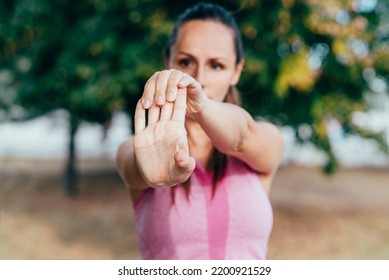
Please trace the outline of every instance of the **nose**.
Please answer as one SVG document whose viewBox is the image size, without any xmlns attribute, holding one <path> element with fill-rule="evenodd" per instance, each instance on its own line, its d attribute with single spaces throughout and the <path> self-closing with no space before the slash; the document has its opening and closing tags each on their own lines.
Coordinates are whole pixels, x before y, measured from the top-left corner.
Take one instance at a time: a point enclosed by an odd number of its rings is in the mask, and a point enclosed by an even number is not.
<svg viewBox="0 0 389 280">
<path fill-rule="evenodd" d="M 201 65 L 199 65 L 196 69 L 194 78 L 200 83 L 203 88 L 207 86 L 208 83 L 207 78 L 206 67 Z"/>
</svg>

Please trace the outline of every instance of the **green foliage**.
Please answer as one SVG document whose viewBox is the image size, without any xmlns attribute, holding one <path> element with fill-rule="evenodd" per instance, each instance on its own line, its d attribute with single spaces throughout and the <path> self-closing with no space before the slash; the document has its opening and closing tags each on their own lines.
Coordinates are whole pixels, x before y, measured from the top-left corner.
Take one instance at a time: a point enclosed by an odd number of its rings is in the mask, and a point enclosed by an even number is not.
<svg viewBox="0 0 389 280">
<path fill-rule="evenodd" d="M 295 128 L 297 137 L 301 142 L 309 141 L 328 154 L 328 162 L 324 169 L 328 174 L 337 169 L 337 161 L 332 149 L 327 132 L 326 119 L 336 118 L 348 133 L 358 134 L 364 137 L 376 139 L 380 144 L 384 143 L 382 136 L 358 129 L 353 125 L 351 119 L 354 112 L 368 109 L 363 101 L 364 92 L 368 90 L 366 81 L 363 77 L 364 69 L 375 67 L 377 75 L 387 75 L 387 45 L 382 44 L 376 30 L 380 22 L 380 13 L 373 10 L 357 11 L 357 1 L 282 0 L 284 1 L 260 1 L 250 9 L 243 9 L 240 18 L 242 32 L 245 42 L 247 56 L 246 71 L 240 85 L 246 107 L 255 115 L 263 116 L 277 123 Z M 310 135 L 302 137 L 298 132 L 301 125 L 308 125 L 311 130 Z M 381 9 L 381 14 L 385 14 L 386 9 Z"/>
<path fill-rule="evenodd" d="M 163 67 L 162 51 L 175 19 L 184 9 L 199 1 L 151 0 L 147 1 L 125 0 L 50 1 L 46 0 L 30 0 L 12 1 L 8 0 L 0 2 L 0 71 L 6 69 L 13 73 L 12 86 L 17 89 L 16 102 L 24 107 L 28 116 L 34 116 L 60 108 L 67 110 L 76 119 L 102 123 L 106 122 L 114 111 L 124 108 L 131 113 L 147 79 L 153 72 Z M 352 112 L 367 109 L 362 100 L 367 84 L 362 74 L 364 69 L 375 68 L 376 74 L 388 79 L 388 69 L 389 50 L 384 33 L 375 32 L 388 10 L 387 1 L 381 1 L 375 10 L 358 10 L 355 5 L 361 1 L 347 0 L 278 0 L 245 0 L 241 1 L 210 1 L 222 5 L 232 12 L 240 27 L 244 41 L 246 62 L 243 76 L 239 85 L 245 106 L 253 115 L 267 118 L 281 125 L 289 125 L 297 130 L 302 125 L 307 125 L 313 130 L 309 137 L 296 136 L 302 141 L 310 141 L 329 155 L 328 170 L 332 170 L 336 163 L 328 138 L 325 122 L 326 118 L 337 118 L 346 129 L 351 127 Z M 356 129 L 349 129 L 350 133 L 367 134 Z"/>
</svg>

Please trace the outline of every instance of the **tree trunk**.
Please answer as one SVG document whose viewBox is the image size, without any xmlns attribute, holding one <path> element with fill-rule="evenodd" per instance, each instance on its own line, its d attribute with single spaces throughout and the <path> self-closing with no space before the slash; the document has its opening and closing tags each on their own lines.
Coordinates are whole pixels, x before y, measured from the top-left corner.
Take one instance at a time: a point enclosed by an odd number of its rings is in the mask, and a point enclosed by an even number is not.
<svg viewBox="0 0 389 280">
<path fill-rule="evenodd" d="M 69 133 L 68 152 L 68 156 L 64 172 L 63 182 L 65 194 L 70 197 L 76 196 L 78 192 L 77 183 L 78 177 L 76 163 L 76 151 L 75 136 L 78 129 L 79 123 L 76 117 L 70 115 L 69 126 Z"/>
</svg>

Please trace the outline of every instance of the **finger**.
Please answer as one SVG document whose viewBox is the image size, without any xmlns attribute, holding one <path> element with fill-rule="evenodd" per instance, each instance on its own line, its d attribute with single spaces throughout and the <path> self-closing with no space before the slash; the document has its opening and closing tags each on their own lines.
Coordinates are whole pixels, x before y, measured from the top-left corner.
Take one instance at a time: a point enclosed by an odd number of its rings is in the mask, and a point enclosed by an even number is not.
<svg viewBox="0 0 389 280">
<path fill-rule="evenodd" d="M 141 103 L 142 102 L 141 99 L 140 99 L 137 104 L 134 116 L 134 122 L 135 130 L 135 134 L 137 134 L 141 132 L 145 129 L 146 123 L 145 114 L 146 110 L 143 107 Z"/>
<path fill-rule="evenodd" d="M 167 102 L 161 107 L 160 120 L 163 121 L 171 120 L 173 113 L 174 103 L 168 102 Z"/>
<path fill-rule="evenodd" d="M 161 106 L 165 103 L 166 93 L 166 92 L 168 81 L 172 72 L 171 70 L 167 70 L 160 72 L 156 80 L 156 87 L 155 92 L 154 101 L 157 105 Z"/>
<path fill-rule="evenodd" d="M 148 109 L 152 106 L 154 98 L 156 86 L 156 81 L 159 74 L 159 72 L 157 72 L 153 74 L 146 83 L 144 89 L 142 99 L 142 105 L 144 109 Z"/>
<path fill-rule="evenodd" d="M 173 71 L 169 78 L 167 86 L 166 91 L 167 96 L 166 97 L 167 101 L 172 102 L 174 102 L 175 99 L 177 94 L 177 86 L 179 82 L 182 78 L 184 74 L 182 72 L 178 71 Z"/>
<path fill-rule="evenodd" d="M 148 109 L 148 126 L 152 125 L 158 122 L 160 116 L 160 112 L 161 108 L 158 106 L 154 104 Z"/>
<path fill-rule="evenodd" d="M 196 80 L 192 77 L 188 75 L 183 75 L 179 81 L 177 85 L 180 88 L 184 88 L 190 86 L 194 86 L 192 85 L 196 84 Z"/>
<path fill-rule="evenodd" d="M 186 109 L 186 98 L 187 94 L 186 89 L 178 89 L 177 95 L 176 99 L 174 103 L 174 109 L 173 113 L 172 120 L 178 121 L 182 123 L 186 122 L 185 121 Z"/>
<path fill-rule="evenodd" d="M 177 85 L 179 89 L 180 88 L 189 88 L 199 90 L 201 91 L 202 89 L 202 87 L 200 83 L 192 77 L 188 75 L 186 75 L 181 78 Z"/>
</svg>

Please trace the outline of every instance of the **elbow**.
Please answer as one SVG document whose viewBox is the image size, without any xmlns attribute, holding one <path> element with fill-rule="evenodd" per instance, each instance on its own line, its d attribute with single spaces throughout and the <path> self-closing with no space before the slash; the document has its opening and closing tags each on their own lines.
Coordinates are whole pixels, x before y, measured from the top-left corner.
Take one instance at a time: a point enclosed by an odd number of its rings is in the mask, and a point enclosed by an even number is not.
<svg viewBox="0 0 389 280">
<path fill-rule="evenodd" d="M 129 164 L 131 164 L 132 144 L 132 142 L 131 137 L 130 139 L 122 143 L 119 147 L 116 153 L 115 160 L 116 167 L 119 174 L 121 178 L 127 187 L 129 186 L 129 181 L 130 175 Z"/>
<path fill-rule="evenodd" d="M 237 137 L 232 147 L 232 152 L 235 153 L 240 153 L 245 151 L 249 145 L 250 135 L 254 133 L 256 128 L 256 125 L 254 121 L 252 122 L 248 121 L 247 125 L 242 126 L 240 131 L 241 132 L 237 133 Z"/>
<path fill-rule="evenodd" d="M 249 137 L 247 131 L 246 133 L 242 133 L 237 140 L 234 146 L 233 147 L 232 152 L 235 153 L 239 153 L 244 151 L 247 147 L 249 143 Z"/>
<path fill-rule="evenodd" d="M 248 130 L 244 130 L 243 132 L 237 133 L 236 138 L 231 141 L 228 143 L 224 143 L 224 145 L 217 148 L 221 153 L 232 155 L 237 154 L 245 151 L 249 144 L 249 134 Z"/>
</svg>

